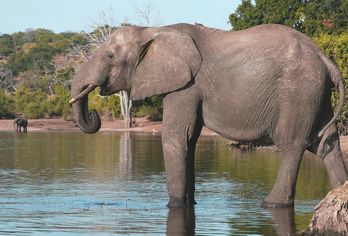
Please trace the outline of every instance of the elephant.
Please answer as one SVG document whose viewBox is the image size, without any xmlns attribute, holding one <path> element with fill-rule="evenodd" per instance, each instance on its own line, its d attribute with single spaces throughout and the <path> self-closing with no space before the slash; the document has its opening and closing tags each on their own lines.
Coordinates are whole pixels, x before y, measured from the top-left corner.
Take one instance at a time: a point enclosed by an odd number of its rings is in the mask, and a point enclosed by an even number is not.
<svg viewBox="0 0 348 236">
<path fill-rule="evenodd" d="M 344 100 L 344 82 L 338 69 L 308 37 L 289 27 L 273 24 L 262 25 L 239 31 L 227 31 L 196 25 L 182 23 L 159 27 L 126 26 L 118 28 L 83 66 L 73 79 L 71 87 L 71 103 L 75 118 L 81 130 L 90 134 L 97 132 L 102 125 L 97 111 L 88 109 L 88 94 L 99 86 L 101 96 L 108 96 L 122 90 L 128 91 L 132 100 L 139 100 L 156 95 L 163 96 L 163 126 L 161 131 L 164 160 L 169 198 L 168 207 L 188 207 L 196 204 L 194 196 L 195 190 L 194 160 L 196 143 L 204 126 L 228 139 L 244 142 L 256 140 L 270 139 L 279 150 L 282 157 L 275 183 L 271 191 L 260 205 L 264 207 L 286 207 L 293 206 L 297 179 L 300 163 L 305 150 L 316 154 L 323 159 L 332 187 L 343 184 L 348 178 L 339 143 L 339 137 L 335 121 L 343 108 Z M 331 102 L 332 88 L 337 88 L 339 95 L 339 101 L 335 110 Z"/>
<path fill-rule="evenodd" d="M 13 126 L 14 124 L 14 128 L 18 134 L 18 132 L 22 132 L 22 128 L 23 128 L 23 132 L 26 133 L 27 133 L 27 130 L 28 122 L 26 118 L 16 118 L 14 121 Z"/>
</svg>

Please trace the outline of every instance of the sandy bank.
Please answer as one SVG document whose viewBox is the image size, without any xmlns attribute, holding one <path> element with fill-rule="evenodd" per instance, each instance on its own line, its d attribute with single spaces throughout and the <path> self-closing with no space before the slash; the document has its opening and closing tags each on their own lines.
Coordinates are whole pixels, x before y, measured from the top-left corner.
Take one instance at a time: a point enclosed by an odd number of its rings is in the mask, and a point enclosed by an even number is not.
<svg viewBox="0 0 348 236">
<path fill-rule="evenodd" d="M 161 132 L 162 122 L 154 122 L 150 121 L 145 118 L 135 118 L 135 122 L 134 126 L 130 129 L 124 129 L 123 120 L 115 119 L 108 119 L 102 118 L 102 122 L 101 131 L 120 131 L 143 132 L 147 132 L 156 133 Z M 74 122 L 61 119 L 28 119 L 28 132 L 37 131 L 77 131 L 80 129 L 75 126 Z M 14 131 L 13 120 L 0 119 L 0 131 Z M 213 132 L 206 128 L 202 129 L 202 135 L 218 135 L 214 132 Z"/>
<path fill-rule="evenodd" d="M 135 124 L 133 128 L 129 129 L 123 129 L 123 120 L 115 119 L 108 119 L 102 118 L 102 124 L 101 131 L 123 131 L 140 132 L 159 133 L 161 130 L 162 122 L 154 122 L 150 121 L 145 118 L 135 118 Z M 79 129 L 72 121 L 68 121 L 61 119 L 29 119 L 28 132 L 39 131 L 79 131 Z M 14 131 L 13 124 L 13 120 L 0 119 L 0 131 Z M 340 143 L 342 151 L 345 157 L 348 157 L 348 136 L 340 136 Z M 202 135 L 217 135 L 216 133 L 204 127 L 202 131 Z"/>
</svg>

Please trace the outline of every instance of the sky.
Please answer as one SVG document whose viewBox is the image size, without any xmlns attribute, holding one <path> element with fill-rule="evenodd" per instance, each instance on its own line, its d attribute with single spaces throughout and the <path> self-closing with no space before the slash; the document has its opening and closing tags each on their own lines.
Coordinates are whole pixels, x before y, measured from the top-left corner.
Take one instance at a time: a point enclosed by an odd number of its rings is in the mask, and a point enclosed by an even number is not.
<svg viewBox="0 0 348 236">
<path fill-rule="evenodd" d="M 83 30 L 87 31 L 93 27 L 96 23 L 103 21 L 102 13 L 116 21 L 116 23 L 121 23 L 126 21 L 130 23 L 137 24 L 145 19 L 138 16 L 138 12 L 136 9 L 145 9 L 144 5 L 151 6 L 150 24 L 165 25 L 177 23 L 200 23 L 210 27 L 229 30 L 232 27 L 227 23 L 229 15 L 234 12 L 236 8 L 239 4 L 241 0 L 171 0 L 173 1 L 165 0 L 0 0 L 0 34 L 11 33 L 30 29 L 43 28 L 51 30 L 57 33 L 70 31 L 77 32 Z"/>
</svg>

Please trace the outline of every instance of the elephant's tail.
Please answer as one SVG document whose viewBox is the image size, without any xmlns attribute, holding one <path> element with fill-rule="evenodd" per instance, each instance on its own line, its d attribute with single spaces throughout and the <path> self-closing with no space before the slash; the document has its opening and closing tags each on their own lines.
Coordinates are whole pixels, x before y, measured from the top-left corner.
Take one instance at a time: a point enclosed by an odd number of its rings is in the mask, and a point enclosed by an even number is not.
<svg viewBox="0 0 348 236">
<path fill-rule="evenodd" d="M 334 113 L 334 115 L 330 121 L 324 126 L 318 134 L 319 139 L 321 137 L 322 137 L 325 132 L 337 119 L 340 113 L 342 112 L 344 104 L 345 96 L 345 91 L 344 82 L 342 76 L 340 76 L 337 82 L 335 81 L 333 81 L 336 85 L 338 89 L 339 93 L 339 101 Z"/>
</svg>

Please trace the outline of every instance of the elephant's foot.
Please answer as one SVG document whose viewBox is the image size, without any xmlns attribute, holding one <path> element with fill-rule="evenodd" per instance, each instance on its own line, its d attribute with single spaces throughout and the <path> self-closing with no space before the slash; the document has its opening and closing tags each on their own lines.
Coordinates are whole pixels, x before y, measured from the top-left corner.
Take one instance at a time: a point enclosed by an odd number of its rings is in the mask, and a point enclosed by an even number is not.
<svg viewBox="0 0 348 236">
<path fill-rule="evenodd" d="M 261 207 L 264 208 L 284 208 L 293 207 L 294 205 L 294 201 L 289 201 L 284 203 L 274 202 L 269 202 L 266 200 L 265 200 L 261 203 Z"/>
<path fill-rule="evenodd" d="M 171 208 L 175 208 L 190 207 L 194 206 L 196 203 L 194 199 L 192 198 L 188 199 L 190 198 L 185 199 L 185 198 L 170 197 L 170 199 L 167 205 L 167 207 Z"/>
<path fill-rule="evenodd" d="M 275 195 L 271 193 L 261 204 L 261 207 L 266 208 L 280 208 L 293 207 L 294 205 L 294 200 L 285 196 L 283 196 Z"/>
</svg>

